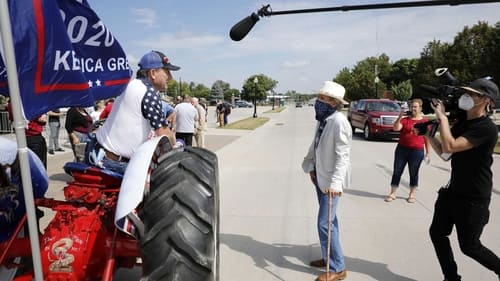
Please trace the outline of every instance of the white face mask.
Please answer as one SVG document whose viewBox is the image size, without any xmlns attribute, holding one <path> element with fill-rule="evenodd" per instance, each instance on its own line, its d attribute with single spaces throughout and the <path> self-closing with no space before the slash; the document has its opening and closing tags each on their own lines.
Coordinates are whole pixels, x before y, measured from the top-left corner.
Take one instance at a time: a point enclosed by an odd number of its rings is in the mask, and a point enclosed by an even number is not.
<svg viewBox="0 0 500 281">
<path fill-rule="evenodd" d="M 472 97 L 468 94 L 466 93 L 461 96 L 458 101 L 458 107 L 463 110 L 467 111 L 473 108 L 474 106 L 474 101 Z"/>
</svg>

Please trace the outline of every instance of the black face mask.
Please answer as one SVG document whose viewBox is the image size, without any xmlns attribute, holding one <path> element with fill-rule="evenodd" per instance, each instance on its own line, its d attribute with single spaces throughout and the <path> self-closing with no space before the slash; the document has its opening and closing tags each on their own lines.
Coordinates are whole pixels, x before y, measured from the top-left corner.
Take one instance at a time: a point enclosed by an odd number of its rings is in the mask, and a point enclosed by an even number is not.
<svg viewBox="0 0 500 281">
<path fill-rule="evenodd" d="M 316 120 L 320 122 L 324 122 L 326 118 L 335 112 L 336 112 L 337 109 L 329 104 L 326 103 L 319 100 L 316 100 L 314 107 L 315 109 L 315 116 Z"/>
</svg>

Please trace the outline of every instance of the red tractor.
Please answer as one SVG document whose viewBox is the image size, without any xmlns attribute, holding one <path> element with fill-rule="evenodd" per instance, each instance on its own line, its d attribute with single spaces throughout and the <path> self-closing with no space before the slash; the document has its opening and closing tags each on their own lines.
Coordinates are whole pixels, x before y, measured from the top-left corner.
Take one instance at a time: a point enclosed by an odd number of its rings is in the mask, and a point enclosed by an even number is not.
<svg viewBox="0 0 500 281">
<path fill-rule="evenodd" d="M 204 149 L 187 147 L 173 150 L 168 141 L 159 141 L 149 165 L 147 186 L 142 202 L 136 209 L 137 221 L 132 220 L 137 230 L 137 237 L 127 234 L 116 228 L 114 218 L 122 179 L 122 175 L 87 164 L 70 162 L 65 165 L 63 170 L 74 178 L 64 189 L 65 200 L 61 201 L 47 198 L 37 200 L 37 207 L 46 207 L 55 211 L 55 215 L 43 232 L 39 237 L 44 281 L 69 281 L 112 280 L 114 272 L 119 268 L 129 268 L 142 265 L 142 280 L 218 280 L 218 233 L 219 207 L 217 157 L 211 152 Z M 0 244 L 0 280 L 33 280 L 33 274 L 29 238 L 22 237 L 26 219 L 24 218 L 16 229 L 16 233 L 8 240 Z M 125 176 L 132 167 L 128 166 Z"/>
</svg>

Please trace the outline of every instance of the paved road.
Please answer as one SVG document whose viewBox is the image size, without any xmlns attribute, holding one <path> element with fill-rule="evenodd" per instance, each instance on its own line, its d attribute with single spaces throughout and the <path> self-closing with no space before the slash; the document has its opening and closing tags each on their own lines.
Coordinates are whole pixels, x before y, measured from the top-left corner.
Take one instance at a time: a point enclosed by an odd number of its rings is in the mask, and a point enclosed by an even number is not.
<svg viewBox="0 0 500 281">
<path fill-rule="evenodd" d="M 289 280 L 313 280 L 322 271 L 306 266 L 310 260 L 318 258 L 320 254 L 315 224 L 317 208 L 313 187 L 300 168 L 300 164 L 313 135 L 314 128 L 313 111 L 311 107 L 296 108 L 290 107 L 281 113 L 262 113 L 266 108 L 259 108 L 259 115 L 271 118 L 265 125 L 253 131 L 215 129 L 215 118 L 209 113 L 209 128 L 207 132 L 207 147 L 217 153 L 219 160 L 220 190 L 221 201 L 220 212 L 221 224 L 220 233 L 221 281 Z M 433 156 L 430 165 L 422 165 L 419 190 L 416 204 L 409 204 L 404 200 L 408 193 L 408 175 L 405 171 L 397 200 L 387 204 L 382 198 L 387 194 L 392 170 L 393 151 L 396 143 L 392 141 L 363 141 L 359 132 L 353 139 L 352 154 L 353 180 L 351 189 L 345 191 L 338 210 L 341 228 L 341 239 L 349 273 L 348 280 L 410 281 L 443 280 L 427 232 L 438 187 L 447 181 L 449 173 L 449 164 Z M 490 221 L 483 234 L 483 243 L 500 255 L 500 158 L 497 154 L 493 167 L 495 188 L 490 209 L 491 213 Z M 49 157 L 50 189 L 47 195 L 61 198 L 64 185 L 70 178 L 62 172 L 61 167 L 67 161 L 71 160 L 71 154 L 66 152 Z M 488 281 L 498 280 L 496 276 L 460 253 L 453 232 L 452 241 L 463 280 Z M 118 272 L 116 280 L 138 280 L 139 269 Z M 230 119 L 234 121 L 251 116 L 254 109 L 234 109 Z"/>
<path fill-rule="evenodd" d="M 238 139 L 219 150 L 221 201 L 221 281 L 240 280 L 313 280 L 321 271 L 308 267 L 307 262 L 320 256 L 315 224 L 317 208 L 313 188 L 307 177 L 300 169 L 300 164 L 312 137 L 314 124 L 312 107 L 297 108 L 291 107 L 280 114 L 266 114 L 272 119 L 262 127 Z M 360 132 L 354 137 L 352 149 L 353 185 L 342 198 L 339 208 L 341 239 L 346 259 L 349 280 L 381 280 L 386 281 L 443 280 L 427 232 L 431 218 L 437 189 L 448 180 L 450 165 L 433 156 L 430 165 L 422 165 L 420 188 L 415 205 L 404 201 L 408 194 L 408 176 L 405 170 L 397 201 L 389 203 L 383 202 L 383 197 L 387 194 L 392 170 L 393 151 L 397 143 L 384 141 L 367 142 L 362 140 Z M 500 173 L 500 157 L 495 156 L 495 188 L 491 206 L 491 219 L 483 234 L 483 242 L 495 252 L 500 255 Z M 459 252 L 454 233 L 452 238 L 458 264 L 464 280 L 498 281 L 496 276 Z"/>
</svg>

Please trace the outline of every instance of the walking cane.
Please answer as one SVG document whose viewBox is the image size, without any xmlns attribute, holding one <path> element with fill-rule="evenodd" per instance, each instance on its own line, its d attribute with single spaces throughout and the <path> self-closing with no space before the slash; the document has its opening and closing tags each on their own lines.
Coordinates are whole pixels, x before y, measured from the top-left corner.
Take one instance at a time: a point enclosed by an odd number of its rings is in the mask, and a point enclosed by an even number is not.
<svg viewBox="0 0 500 281">
<path fill-rule="evenodd" d="M 331 215 L 332 205 L 332 196 L 328 193 L 327 192 L 328 198 L 328 225 L 327 244 L 327 255 L 326 276 L 326 280 L 329 280 L 330 258 L 331 236 L 331 227 L 332 219 Z"/>
</svg>

